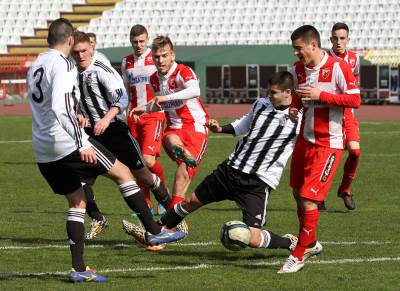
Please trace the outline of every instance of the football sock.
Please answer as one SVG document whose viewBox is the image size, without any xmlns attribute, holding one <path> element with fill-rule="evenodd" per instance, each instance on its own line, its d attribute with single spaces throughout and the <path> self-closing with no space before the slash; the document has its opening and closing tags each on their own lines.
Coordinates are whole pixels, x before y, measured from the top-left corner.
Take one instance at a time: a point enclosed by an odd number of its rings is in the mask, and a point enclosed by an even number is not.
<svg viewBox="0 0 400 291">
<path fill-rule="evenodd" d="M 167 210 L 171 202 L 171 198 L 169 194 L 168 190 L 165 186 L 161 181 L 161 180 L 158 176 L 153 174 L 154 179 L 154 183 L 151 188 L 154 195 L 157 201 Z"/>
<path fill-rule="evenodd" d="M 163 168 L 161 164 L 156 160 L 152 167 L 149 167 L 149 170 L 160 178 L 162 183 L 164 186 L 166 185 L 164 175 Z"/>
<path fill-rule="evenodd" d="M 302 223 L 297 245 L 295 249 L 291 254 L 302 261 L 304 253 L 307 248 L 308 248 L 314 243 L 316 242 L 316 230 L 318 222 L 319 213 L 318 208 L 314 210 L 304 210 L 303 219 L 303 223 Z"/>
<path fill-rule="evenodd" d="M 146 202 L 148 206 L 148 208 L 152 209 L 152 202 L 150 196 L 150 191 L 148 187 L 143 183 L 142 183 L 139 181 L 137 181 L 138 186 L 139 186 L 143 193 L 145 197 Z"/>
<path fill-rule="evenodd" d="M 160 219 L 162 225 L 164 225 L 168 228 L 172 228 L 179 224 L 189 213 L 183 208 L 182 203 L 176 203 L 174 207 L 169 209 L 165 215 Z"/>
<path fill-rule="evenodd" d="M 339 188 L 339 192 L 345 192 L 350 193 L 350 186 L 355 176 L 356 170 L 358 166 L 360 158 L 360 149 L 349 149 L 349 154 L 346 160 L 344 167 L 344 171 L 341 184 Z"/>
<path fill-rule="evenodd" d="M 72 266 L 77 272 L 81 272 L 85 270 L 85 266 L 83 258 L 84 244 L 84 222 L 85 214 L 86 210 L 81 208 L 69 208 L 68 213 L 66 226 L 68 238 L 72 260 Z"/>
<path fill-rule="evenodd" d="M 262 230 L 260 234 L 261 240 L 259 247 L 260 248 L 278 249 L 281 248 L 289 249 L 291 243 L 290 239 L 286 238 L 284 238 L 275 234 L 270 231 L 264 230 Z"/>
<path fill-rule="evenodd" d="M 86 198 L 87 202 L 86 207 L 86 211 L 89 217 L 93 219 L 95 219 L 99 221 L 103 220 L 103 216 L 98 207 L 95 201 L 95 198 L 94 193 L 91 186 L 87 184 L 86 184 L 81 187 L 83 188 Z"/>
<path fill-rule="evenodd" d="M 168 209 L 169 209 L 173 208 L 176 204 L 182 202 L 184 199 L 185 201 L 185 198 L 178 196 L 174 195 L 173 194 L 172 199 L 168 207 Z"/>
<path fill-rule="evenodd" d="M 123 196 L 125 201 L 128 205 L 137 215 L 146 230 L 147 231 L 153 234 L 157 234 L 161 232 L 161 227 L 154 221 L 150 210 L 147 204 L 143 193 L 138 186 L 134 181 L 130 181 L 119 185 L 119 189 Z"/>
</svg>

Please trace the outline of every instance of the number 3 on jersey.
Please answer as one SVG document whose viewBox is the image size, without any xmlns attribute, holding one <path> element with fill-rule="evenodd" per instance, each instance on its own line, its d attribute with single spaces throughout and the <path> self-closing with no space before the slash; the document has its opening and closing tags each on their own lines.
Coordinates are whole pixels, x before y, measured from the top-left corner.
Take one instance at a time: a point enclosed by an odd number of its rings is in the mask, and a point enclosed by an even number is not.
<svg viewBox="0 0 400 291">
<path fill-rule="evenodd" d="M 41 67 L 36 70 L 33 75 L 35 79 L 37 81 L 35 84 L 38 91 L 39 92 L 32 93 L 32 98 L 35 102 L 40 103 L 43 101 L 43 92 L 41 86 L 41 82 L 43 77 L 44 71 L 43 67 Z M 39 97 L 37 97 L 37 94 L 39 94 Z"/>
</svg>

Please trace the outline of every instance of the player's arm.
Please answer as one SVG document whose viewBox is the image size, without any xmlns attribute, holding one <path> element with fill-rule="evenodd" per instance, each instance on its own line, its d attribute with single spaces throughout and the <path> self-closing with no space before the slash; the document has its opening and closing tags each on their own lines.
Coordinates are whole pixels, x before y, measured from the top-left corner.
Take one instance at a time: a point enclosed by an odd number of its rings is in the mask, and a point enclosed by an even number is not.
<svg viewBox="0 0 400 291">
<path fill-rule="evenodd" d="M 175 100 L 186 100 L 198 97 L 200 94 L 200 89 L 198 80 L 189 80 L 183 84 L 183 89 L 177 92 L 163 96 L 159 96 L 155 97 L 155 102 L 157 106 L 162 107 L 164 103 Z"/>
<path fill-rule="evenodd" d="M 125 88 L 126 91 L 128 95 L 128 101 L 131 100 L 132 96 L 130 94 L 130 87 L 129 80 L 126 69 L 126 58 L 123 58 L 122 62 L 121 63 L 121 75 Z"/>
<path fill-rule="evenodd" d="M 76 79 L 76 70 L 73 70 L 67 73 L 67 68 L 64 63 L 53 70 L 52 81 L 53 90 L 52 91 L 52 111 L 62 127 L 71 137 L 75 142 L 81 154 L 81 159 L 90 163 L 96 163 L 96 154 L 89 141 L 89 137 L 79 125 L 75 110 L 74 98 L 73 96 L 74 90 L 77 90 L 78 86 Z"/>
<path fill-rule="evenodd" d="M 220 125 L 218 121 L 214 119 L 209 119 L 206 124 L 206 125 L 212 132 L 217 133 L 223 133 L 235 135 L 235 131 L 232 125 L 230 124 L 225 125 L 221 126 Z"/>
<path fill-rule="evenodd" d="M 107 99 L 111 105 L 109 110 L 102 119 L 97 122 L 94 128 L 94 134 L 99 135 L 103 133 L 108 127 L 111 122 L 117 115 L 126 110 L 128 103 L 128 97 L 125 87 L 124 89 L 122 78 L 118 75 L 112 73 L 106 72 L 102 72 L 98 74 L 99 81 L 105 88 L 108 96 L 102 96 Z"/>
</svg>

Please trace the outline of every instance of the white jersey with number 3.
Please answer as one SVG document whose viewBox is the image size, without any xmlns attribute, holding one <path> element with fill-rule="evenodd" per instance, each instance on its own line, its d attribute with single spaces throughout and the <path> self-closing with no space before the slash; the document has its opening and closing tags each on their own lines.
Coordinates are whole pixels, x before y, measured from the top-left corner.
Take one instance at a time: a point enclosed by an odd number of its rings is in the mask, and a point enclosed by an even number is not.
<svg viewBox="0 0 400 291">
<path fill-rule="evenodd" d="M 79 126 L 75 113 L 75 106 L 79 99 L 79 91 L 77 81 L 77 70 L 73 63 L 66 58 L 59 50 L 49 49 L 47 52 L 40 54 L 37 60 L 33 63 L 28 72 L 27 78 L 29 99 L 32 110 L 32 138 L 33 146 L 37 162 L 44 163 L 55 161 L 60 159 L 80 148 L 85 148 L 90 146 L 87 135 Z"/>
</svg>

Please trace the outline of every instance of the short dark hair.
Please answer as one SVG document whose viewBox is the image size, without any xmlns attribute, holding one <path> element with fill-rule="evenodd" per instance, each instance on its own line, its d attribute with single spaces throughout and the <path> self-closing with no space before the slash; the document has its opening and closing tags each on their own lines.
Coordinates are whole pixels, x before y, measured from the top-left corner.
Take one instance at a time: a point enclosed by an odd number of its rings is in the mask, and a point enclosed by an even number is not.
<svg viewBox="0 0 400 291">
<path fill-rule="evenodd" d="M 302 39 L 308 44 L 313 40 L 317 41 L 319 47 L 321 48 L 321 42 L 320 35 L 318 31 L 314 26 L 310 25 L 303 25 L 295 30 L 291 35 L 291 41 L 293 41 L 301 38 Z"/>
<path fill-rule="evenodd" d="M 347 34 L 349 34 L 349 28 L 347 24 L 340 22 L 336 23 L 335 23 L 332 28 L 331 33 L 332 33 L 337 30 L 343 29 L 347 31 Z"/>
<path fill-rule="evenodd" d="M 287 71 L 279 71 L 281 72 L 276 72 L 272 77 L 272 78 L 268 80 L 268 86 L 269 88 L 274 85 L 277 85 L 282 91 L 285 90 L 289 89 L 292 90 L 294 89 L 294 84 L 293 77 L 291 73 Z"/>
<path fill-rule="evenodd" d="M 90 38 L 94 38 L 96 40 L 97 39 L 96 34 L 92 32 L 89 32 L 85 34 Z"/>
<path fill-rule="evenodd" d="M 174 48 L 172 42 L 168 36 L 160 35 L 159 35 L 153 40 L 152 45 L 152 50 L 154 51 L 160 48 L 162 48 L 167 45 L 169 45 L 172 51 Z"/>
<path fill-rule="evenodd" d="M 85 42 L 90 43 L 90 39 L 88 34 L 77 30 L 73 33 L 74 41 L 75 44 L 81 43 Z"/>
<path fill-rule="evenodd" d="M 142 25 L 141 24 L 137 24 L 137 25 L 132 26 L 130 32 L 130 38 L 131 38 L 144 34 L 148 35 L 147 29 Z"/>
<path fill-rule="evenodd" d="M 72 36 L 74 29 L 71 23 L 68 19 L 64 18 L 58 18 L 51 23 L 49 28 L 48 31 L 47 41 L 50 47 L 66 43 L 69 37 Z"/>
</svg>

